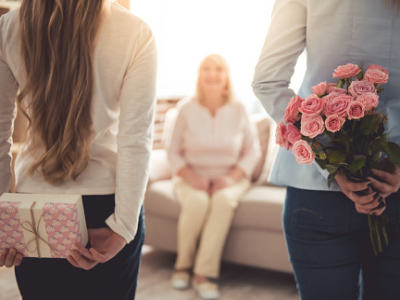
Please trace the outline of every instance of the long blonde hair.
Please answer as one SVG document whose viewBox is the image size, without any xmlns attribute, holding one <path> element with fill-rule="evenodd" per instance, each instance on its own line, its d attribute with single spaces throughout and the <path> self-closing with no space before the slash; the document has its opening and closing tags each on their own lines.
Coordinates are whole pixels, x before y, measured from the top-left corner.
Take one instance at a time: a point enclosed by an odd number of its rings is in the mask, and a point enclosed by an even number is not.
<svg viewBox="0 0 400 300">
<path fill-rule="evenodd" d="M 199 79 L 200 79 L 200 73 L 204 66 L 206 62 L 210 61 L 211 60 L 212 61 L 219 66 L 225 71 L 227 79 L 227 85 L 224 92 L 223 96 L 226 103 L 230 102 L 234 100 L 234 96 L 231 79 L 229 66 L 225 58 L 218 54 L 211 54 L 207 56 L 200 62 L 200 63 L 197 74 L 196 92 L 195 94 L 197 99 L 201 102 L 204 97 L 204 93 Z"/>
<path fill-rule="evenodd" d="M 28 119 L 32 138 L 41 143 L 45 152 L 33 163 L 29 170 L 29 174 L 33 174 L 36 170 L 41 172 L 47 182 L 54 184 L 70 179 L 74 180 L 84 171 L 88 164 L 92 121 L 90 111 L 93 92 L 93 65 L 92 61 L 96 37 L 101 21 L 101 16 L 108 0 L 23 0 L 20 10 L 20 28 L 22 60 L 26 70 L 27 79 L 18 96 L 17 103 Z M 23 101 L 27 97 L 31 98 L 25 108 Z"/>
</svg>

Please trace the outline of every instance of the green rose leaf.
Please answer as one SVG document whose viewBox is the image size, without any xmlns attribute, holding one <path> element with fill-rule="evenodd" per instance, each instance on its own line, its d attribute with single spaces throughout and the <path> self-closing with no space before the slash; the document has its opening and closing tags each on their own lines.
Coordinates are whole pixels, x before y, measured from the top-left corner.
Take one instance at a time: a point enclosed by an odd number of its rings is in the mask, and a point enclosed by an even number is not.
<svg viewBox="0 0 400 300">
<path fill-rule="evenodd" d="M 370 146 L 373 152 L 375 153 L 379 152 L 383 152 L 387 153 L 389 151 L 388 147 L 388 143 L 383 139 L 379 137 L 380 138 L 378 138 L 372 142 Z"/>
<path fill-rule="evenodd" d="M 382 134 L 381 137 L 384 141 L 388 142 L 389 140 L 389 133 L 385 133 L 387 134 Z"/>
<path fill-rule="evenodd" d="M 387 145 L 389 149 L 389 153 L 388 154 L 389 158 L 392 163 L 399 164 L 400 162 L 400 147 L 395 143 L 391 142 L 387 142 Z"/>
<path fill-rule="evenodd" d="M 327 170 L 330 174 L 337 173 L 339 167 L 338 165 L 334 165 L 328 164 L 327 166 L 326 164 L 326 168 Z"/>
<path fill-rule="evenodd" d="M 358 76 L 356 76 L 359 81 L 361 81 L 362 80 L 364 75 L 364 71 L 362 66 L 360 66 L 360 72 L 356 75 Z"/>
<path fill-rule="evenodd" d="M 377 161 L 381 158 L 382 154 L 382 152 L 376 151 L 378 152 L 373 152 L 371 156 L 372 161 Z"/>
<path fill-rule="evenodd" d="M 354 155 L 354 160 L 348 167 L 351 172 L 354 173 L 362 168 L 366 165 L 366 161 L 367 157 L 363 155 L 356 155 L 355 157 Z"/>
<path fill-rule="evenodd" d="M 376 115 L 368 115 L 361 119 L 361 123 L 359 129 L 360 133 L 363 135 L 367 136 L 371 134 L 374 130 L 376 127 L 377 122 L 378 120 Z"/>
<path fill-rule="evenodd" d="M 327 152 L 329 164 L 337 164 L 346 161 L 347 155 L 344 151 L 340 150 L 329 150 L 328 148 Z"/>
<path fill-rule="evenodd" d="M 336 174 L 338 173 L 336 171 L 334 174 L 330 174 L 328 177 L 328 187 L 330 188 L 332 183 L 334 182 Z"/>
</svg>

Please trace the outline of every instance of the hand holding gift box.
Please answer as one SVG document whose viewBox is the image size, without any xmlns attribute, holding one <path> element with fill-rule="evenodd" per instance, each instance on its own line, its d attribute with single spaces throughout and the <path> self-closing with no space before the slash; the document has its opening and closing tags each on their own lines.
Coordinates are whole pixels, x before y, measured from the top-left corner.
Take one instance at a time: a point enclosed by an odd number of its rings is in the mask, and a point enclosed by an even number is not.
<svg viewBox="0 0 400 300">
<path fill-rule="evenodd" d="M 0 198 L 0 253 L 3 249 L 10 248 L 14 248 L 26 257 L 66 258 L 69 254 L 74 244 L 79 243 L 85 246 L 88 241 L 88 237 L 81 196 L 75 195 L 49 195 L 27 194 L 9 194 L 5 193 Z"/>
</svg>

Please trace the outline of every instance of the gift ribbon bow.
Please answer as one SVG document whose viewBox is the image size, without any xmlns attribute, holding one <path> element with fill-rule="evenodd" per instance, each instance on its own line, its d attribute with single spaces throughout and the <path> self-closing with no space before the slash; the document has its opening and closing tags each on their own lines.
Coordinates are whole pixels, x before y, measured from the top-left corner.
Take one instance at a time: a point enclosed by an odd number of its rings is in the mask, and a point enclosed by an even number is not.
<svg viewBox="0 0 400 300">
<path fill-rule="evenodd" d="M 27 221 L 24 221 L 21 225 L 26 231 L 31 232 L 34 236 L 32 239 L 27 242 L 27 251 L 30 253 L 34 253 L 36 250 L 40 259 L 41 257 L 39 245 L 39 240 L 40 240 L 46 244 L 50 249 L 52 253 L 56 253 L 56 249 L 55 251 L 48 242 L 39 235 L 39 226 L 41 221 L 43 217 L 43 214 L 40 218 L 36 227 L 36 223 L 33 211 L 33 207 L 35 206 L 36 202 L 34 201 L 31 206 L 30 209 L 31 218 L 31 222 Z M 29 250 L 29 245 L 34 242 L 35 242 L 36 248 L 33 250 Z"/>
</svg>

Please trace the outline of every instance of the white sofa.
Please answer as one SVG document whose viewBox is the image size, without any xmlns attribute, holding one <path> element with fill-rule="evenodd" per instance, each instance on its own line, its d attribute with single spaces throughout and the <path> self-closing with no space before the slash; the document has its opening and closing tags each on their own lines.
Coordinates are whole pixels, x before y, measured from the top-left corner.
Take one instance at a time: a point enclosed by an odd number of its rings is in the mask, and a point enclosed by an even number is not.
<svg viewBox="0 0 400 300">
<path fill-rule="evenodd" d="M 286 192 L 285 188 L 274 186 L 267 182 L 269 171 L 274 158 L 276 147 L 274 140 L 275 125 L 271 119 L 264 117 L 255 121 L 259 132 L 260 142 L 263 152 L 262 158 L 253 175 L 253 184 L 240 203 L 236 211 L 226 243 L 223 255 L 224 261 L 284 272 L 293 272 L 288 257 L 282 226 L 281 215 Z M 173 186 L 165 149 L 153 150 L 151 163 L 150 178 L 145 198 L 145 213 L 146 235 L 145 244 L 155 247 L 162 250 L 176 252 L 177 238 L 177 224 L 180 208 L 173 194 Z"/>
</svg>

